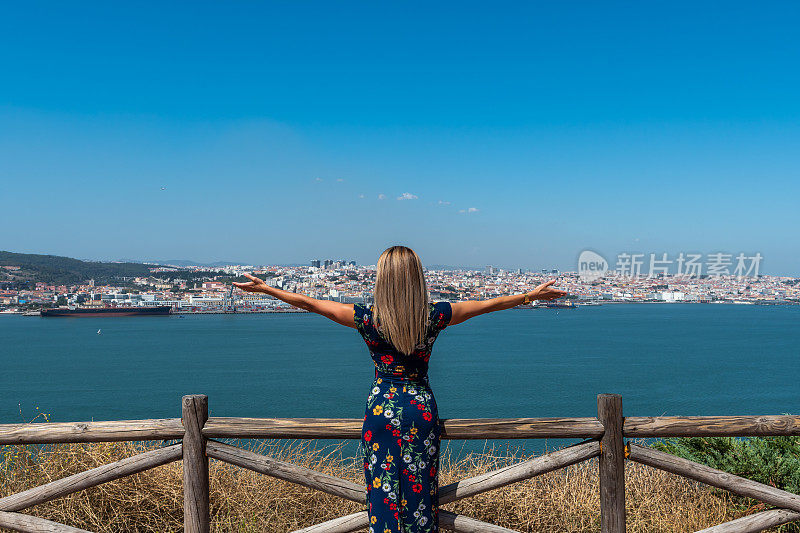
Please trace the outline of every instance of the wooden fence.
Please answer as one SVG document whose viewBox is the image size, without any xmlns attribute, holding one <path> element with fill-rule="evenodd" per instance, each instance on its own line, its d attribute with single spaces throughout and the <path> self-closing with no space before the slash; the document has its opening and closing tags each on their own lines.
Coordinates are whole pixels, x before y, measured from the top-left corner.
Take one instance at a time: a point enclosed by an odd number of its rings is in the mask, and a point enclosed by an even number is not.
<svg viewBox="0 0 800 533">
<path fill-rule="evenodd" d="M 183 460 L 184 506 L 184 530 L 193 533 L 210 531 L 208 459 L 212 458 L 366 505 L 365 486 L 213 440 L 221 438 L 249 439 L 253 438 L 360 439 L 362 419 L 342 419 L 208 418 L 208 396 L 190 395 L 182 398 L 182 418 L 94 422 L 15 424 L 0 425 L 0 444 L 28 444 L 161 440 L 182 440 L 179 444 L 170 445 L 83 472 L 0 499 L 0 526 L 16 531 L 31 532 L 75 533 L 85 531 L 19 512 L 28 508 L 97 485 L 176 461 Z M 625 437 L 729 436 L 759 436 L 800 435 L 800 416 L 702 416 L 622 417 L 622 397 L 613 393 L 597 395 L 597 418 L 442 419 L 442 439 L 464 439 L 582 438 L 587 440 L 538 457 L 441 487 L 438 495 L 442 505 L 593 458 L 598 457 L 602 533 L 625 532 L 624 462 L 631 460 L 766 502 L 776 507 L 706 529 L 705 533 L 753 532 L 800 519 L 800 496 L 655 450 L 623 441 Z M 439 510 L 440 527 L 462 533 L 514 533 L 510 529 L 446 511 Z M 366 529 L 369 523 L 366 510 L 298 530 L 304 533 L 347 533 Z"/>
</svg>

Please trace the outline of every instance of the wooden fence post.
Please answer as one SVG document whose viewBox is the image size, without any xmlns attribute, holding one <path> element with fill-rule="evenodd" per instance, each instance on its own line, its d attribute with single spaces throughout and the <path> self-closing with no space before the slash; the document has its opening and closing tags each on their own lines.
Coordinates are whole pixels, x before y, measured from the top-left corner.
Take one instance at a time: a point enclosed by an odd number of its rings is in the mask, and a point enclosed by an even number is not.
<svg viewBox="0 0 800 533">
<path fill-rule="evenodd" d="M 625 453 L 623 439 L 622 397 L 617 394 L 599 394 L 597 398 L 598 412 L 598 419 L 603 425 L 605 429 L 600 442 L 601 450 L 599 458 L 599 470 L 601 521 L 601 533 L 622 533 L 626 532 L 625 511 L 625 495 L 624 472 Z"/>
<path fill-rule="evenodd" d="M 208 418 L 208 397 L 204 395 L 187 395 L 182 398 L 182 421 L 185 431 L 183 442 L 184 525 L 184 532 L 189 533 L 208 533 L 210 529 L 210 506 L 208 460 L 206 453 L 206 441 L 201 431 Z"/>
</svg>

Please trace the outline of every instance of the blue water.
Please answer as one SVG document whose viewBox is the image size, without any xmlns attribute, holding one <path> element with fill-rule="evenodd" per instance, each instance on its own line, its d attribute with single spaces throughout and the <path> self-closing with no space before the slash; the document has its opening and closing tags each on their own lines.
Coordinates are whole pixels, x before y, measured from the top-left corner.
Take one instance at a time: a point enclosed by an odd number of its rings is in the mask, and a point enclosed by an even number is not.
<svg viewBox="0 0 800 533">
<path fill-rule="evenodd" d="M 430 365 L 430 380 L 443 418 L 595 416 L 597 393 L 621 393 L 625 416 L 767 414 L 800 413 L 800 306 L 768 306 L 673 304 L 616 304 L 567 310 L 510 310 L 478 317 L 445 330 L 436 341 Z M 180 417 L 180 396 L 195 392 L 209 395 L 210 416 L 289 417 L 361 417 L 373 376 L 372 362 L 358 332 L 313 314 L 264 314 L 260 315 L 187 315 L 179 317 L 45 318 L 0 315 L 0 359 L 4 367 L 0 395 L 0 423 L 27 422 L 43 411 L 51 421 L 65 421 Z M 542 441 L 525 441 L 526 447 L 540 448 Z M 576 441 L 549 441 L 548 448 Z"/>
</svg>

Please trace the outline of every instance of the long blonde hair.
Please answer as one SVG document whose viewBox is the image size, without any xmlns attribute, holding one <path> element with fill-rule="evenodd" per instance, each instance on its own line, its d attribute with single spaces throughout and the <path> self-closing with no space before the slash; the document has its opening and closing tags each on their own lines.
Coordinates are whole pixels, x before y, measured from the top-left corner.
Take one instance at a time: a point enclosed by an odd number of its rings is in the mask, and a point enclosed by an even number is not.
<svg viewBox="0 0 800 533">
<path fill-rule="evenodd" d="M 373 317 L 375 326 L 379 331 L 399 352 L 409 355 L 424 341 L 428 326 L 429 316 L 429 294 L 421 262 L 417 254 L 406 246 L 392 246 L 384 251 L 378 259 L 374 294 Z"/>
</svg>

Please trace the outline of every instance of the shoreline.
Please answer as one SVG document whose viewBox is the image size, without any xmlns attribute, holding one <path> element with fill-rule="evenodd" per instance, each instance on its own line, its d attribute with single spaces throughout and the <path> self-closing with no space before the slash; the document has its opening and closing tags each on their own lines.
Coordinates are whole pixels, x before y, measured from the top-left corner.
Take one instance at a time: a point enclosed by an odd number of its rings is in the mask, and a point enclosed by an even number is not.
<svg viewBox="0 0 800 533">
<path fill-rule="evenodd" d="M 738 305 L 771 306 L 800 306 L 800 302 L 788 301 L 715 301 L 711 302 L 679 301 L 668 302 L 662 301 L 630 301 L 609 300 L 598 302 L 576 302 L 576 308 L 583 307 L 599 307 L 605 305 L 674 305 L 678 304 L 701 305 Z M 283 310 L 271 309 L 264 310 L 238 310 L 234 312 L 217 310 L 201 311 L 173 311 L 170 315 L 226 315 L 249 314 L 305 314 L 310 312 L 302 309 L 287 309 Z M 533 306 L 518 306 L 510 309 L 521 310 L 528 310 L 551 309 L 559 310 L 565 308 L 552 308 Z M 1 310 L 0 315 L 24 315 L 31 310 Z M 40 315 L 27 315 L 31 317 Z"/>
</svg>

